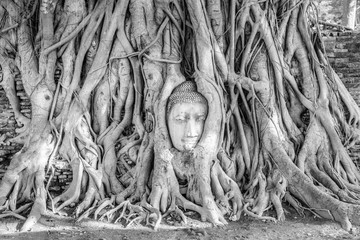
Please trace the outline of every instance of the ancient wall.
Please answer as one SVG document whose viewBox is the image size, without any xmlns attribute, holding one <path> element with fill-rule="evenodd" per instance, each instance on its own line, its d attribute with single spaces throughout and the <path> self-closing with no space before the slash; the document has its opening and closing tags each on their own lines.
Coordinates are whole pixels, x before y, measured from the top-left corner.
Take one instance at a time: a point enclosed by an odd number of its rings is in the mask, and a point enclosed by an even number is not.
<svg viewBox="0 0 360 240">
<path fill-rule="evenodd" d="M 4 141 L 6 138 L 10 138 L 16 136 L 15 128 L 18 128 L 14 116 L 11 106 L 5 94 L 5 91 L 0 86 L 0 143 Z M 30 117 L 30 102 L 25 93 L 20 79 L 21 78 L 17 77 L 16 86 L 17 94 L 21 101 L 21 111 L 25 116 Z M 21 146 L 12 143 L 7 145 L 0 144 L 0 164 L 14 154 Z"/>
<path fill-rule="evenodd" d="M 360 34 L 352 33 L 329 33 L 324 38 L 325 45 L 328 57 L 330 62 L 356 101 L 360 106 Z M 4 137 L 12 137 L 16 135 L 15 130 L 17 128 L 13 113 L 4 91 L 0 85 L 0 142 L 4 141 Z M 53 179 L 52 178 L 51 190 L 58 191 L 63 190 L 72 178 L 71 168 L 67 162 L 63 160 L 57 160 L 55 164 L 55 173 Z M 16 144 L 2 144 L 0 147 L 0 180 L 6 168 L 12 155 L 22 147 Z M 17 94 L 21 100 L 21 112 L 29 117 L 30 115 L 30 102 L 24 91 L 20 78 L 17 78 L 16 85 L 18 92 Z"/>
<path fill-rule="evenodd" d="M 9 143 L 4 140 L 14 137 L 18 134 L 14 131 L 20 126 L 17 126 L 11 106 L 6 96 L 4 89 L 0 86 L 0 178 L 2 177 L 4 170 L 6 170 L 9 160 L 21 147 L 19 144 Z M 16 86 L 17 94 L 21 101 L 21 111 L 25 116 L 30 117 L 30 102 L 24 91 L 23 86 L 21 80 L 19 76 L 16 76 Z M 0 74 L 0 80 L 2 80 L 2 74 Z"/>
<path fill-rule="evenodd" d="M 339 33 L 329 33 L 324 39 L 325 46 L 330 64 L 331 64 L 359 106 L 360 104 L 360 34 L 348 32 Z"/>
</svg>

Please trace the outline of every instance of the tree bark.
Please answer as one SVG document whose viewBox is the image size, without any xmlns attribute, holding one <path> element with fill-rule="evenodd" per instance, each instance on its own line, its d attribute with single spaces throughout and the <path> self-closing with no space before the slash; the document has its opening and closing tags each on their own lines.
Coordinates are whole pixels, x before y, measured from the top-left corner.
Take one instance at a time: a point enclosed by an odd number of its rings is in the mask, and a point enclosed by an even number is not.
<svg viewBox="0 0 360 240">
<path fill-rule="evenodd" d="M 343 2 L 343 8 L 342 25 L 343 25 L 350 28 L 350 29 L 354 29 L 356 24 L 356 19 L 357 5 L 357 1 L 355 0 L 347 0 Z"/>
<path fill-rule="evenodd" d="M 0 2 L 3 29 L 0 33 L 0 61 L 3 85 L 18 124 L 23 124 L 25 130 L 12 141 L 21 139 L 24 147 L 14 156 L 0 184 L 0 211 L 27 211 L 30 206 L 23 203 L 30 201 L 33 205 L 21 230 L 28 231 L 47 210 L 52 210 L 52 214 L 61 214 L 64 207 L 76 203 L 75 215 L 79 221 L 87 217 L 132 223 L 140 221 L 157 229 L 164 216 L 178 215 L 182 221 L 187 221 L 183 211 L 197 211 L 203 220 L 219 225 L 238 220 L 244 213 L 254 218 L 277 221 L 286 220 L 282 204 L 284 199 L 300 212 L 308 208 L 320 216 L 338 221 L 344 229 L 351 230 L 351 223 L 359 224 L 360 174 L 349 153 L 360 140 L 360 110 L 326 59 L 320 33 L 309 22 L 308 15 L 311 4 L 309 0 L 272 1 L 155 0 L 113 0 L 95 1 L 73 0 L 58 1 L 54 0 L 27 1 L 4 0 Z M 199 92 L 206 98 L 208 113 L 200 140 L 194 149 L 182 152 L 173 147 L 167 124 L 167 101 L 173 90 L 185 80 L 194 81 Z M 58 157 L 67 160 L 71 166 L 73 177 L 67 189 L 59 195 L 49 192 L 45 179 L 47 171 Z M 18 71 L 21 75 L 24 88 L 31 102 L 31 120 L 20 114 L 13 77 Z"/>
</svg>

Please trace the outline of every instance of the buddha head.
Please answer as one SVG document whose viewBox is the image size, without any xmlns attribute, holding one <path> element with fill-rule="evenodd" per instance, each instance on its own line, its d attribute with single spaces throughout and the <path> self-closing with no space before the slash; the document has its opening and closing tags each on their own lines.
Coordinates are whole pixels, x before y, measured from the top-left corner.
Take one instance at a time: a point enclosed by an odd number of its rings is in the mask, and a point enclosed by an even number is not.
<svg viewBox="0 0 360 240">
<path fill-rule="evenodd" d="M 192 81 L 185 81 L 174 89 L 168 100 L 167 107 L 167 124 L 173 147 L 180 151 L 189 151 L 195 148 L 201 137 L 203 131 L 205 120 L 206 120 L 208 107 L 206 98 L 201 94 L 197 90 L 196 84 Z"/>
</svg>

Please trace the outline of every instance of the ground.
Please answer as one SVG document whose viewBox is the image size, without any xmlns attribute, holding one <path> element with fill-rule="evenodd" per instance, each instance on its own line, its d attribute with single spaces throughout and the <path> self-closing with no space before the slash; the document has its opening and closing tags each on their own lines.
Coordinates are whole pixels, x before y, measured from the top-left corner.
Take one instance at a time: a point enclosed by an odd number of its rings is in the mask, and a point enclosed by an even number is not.
<svg viewBox="0 0 360 240">
<path fill-rule="evenodd" d="M 276 223 L 257 220 L 247 216 L 243 216 L 239 222 L 231 222 L 224 227 L 212 227 L 211 224 L 198 221 L 196 214 L 188 213 L 188 223 L 175 226 L 171 226 L 162 221 L 159 231 L 154 231 L 150 228 L 139 225 L 135 225 L 125 229 L 121 224 L 113 224 L 87 219 L 77 223 L 74 218 L 66 217 L 45 217 L 35 226 L 31 232 L 23 233 L 18 233 L 16 230 L 19 220 L 9 218 L 0 220 L 0 239 L 37 240 L 45 239 L 90 240 L 108 240 L 117 239 L 122 240 L 143 239 L 150 240 L 154 239 L 159 240 L 171 239 L 175 240 L 186 239 L 213 240 L 211 239 L 247 240 L 274 239 L 278 240 L 293 239 L 299 240 L 304 239 L 360 239 L 359 227 L 355 227 L 353 232 L 347 232 L 341 229 L 340 225 L 332 221 L 317 218 L 309 214 L 305 217 L 301 217 L 287 207 L 286 221 Z"/>
</svg>

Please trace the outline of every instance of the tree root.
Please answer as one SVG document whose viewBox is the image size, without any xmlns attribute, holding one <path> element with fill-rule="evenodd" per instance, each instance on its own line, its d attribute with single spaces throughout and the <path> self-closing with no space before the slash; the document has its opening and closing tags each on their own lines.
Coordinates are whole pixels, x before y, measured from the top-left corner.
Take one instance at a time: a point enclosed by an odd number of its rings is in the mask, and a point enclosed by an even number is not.
<svg viewBox="0 0 360 240">
<path fill-rule="evenodd" d="M 96 212 L 96 209 L 98 201 L 96 200 L 95 200 L 90 208 L 87 209 L 82 215 L 77 218 L 76 222 L 79 222 L 86 218 L 88 218 L 95 210 Z"/>
<path fill-rule="evenodd" d="M 176 205 L 180 206 L 186 210 L 192 210 L 199 213 L 203 222 L 207 220 L 211 222 L 215 225 L 219 225 L 221 226 L 227 223 L 223 215 L 219 209 L 216 205 L 214 201 L 210 202 L 205 206 L 199 206 L 195 204 L 191 201 L 182 196 L 179 191 L 180 190 L 171 162 L 166 167 L 166 183 L 167 184 L 163 185 L 162 178 L 158 178 L 165 175 L 156 174 L 157 177 L 153 179 L 156 183 L 153 187 L 152 191 L 150 195 L 150 202 L 152 206 L 156 209 L 161 209 L 161 211 L 165 213 L 168 211 L 174 210 Z M 168 206 L 171 205 L 168 210 Z M 169 199 L 171 200 L 169 204 Z"/>
<path fill-rule="evenodd" d="M 113 205 L 115 202 L 115 197 L 117 196 L 113 195 L 112 195 L 110 199 L 104 199 L 104 201 L 99 205 L 94 214 L 94 219 L 97 220 L 99 214 L 103 209 L 107 207 L 112 207 L 113 209 L 114 205 Z M 104 215 L 101 217 L 102 218 Z"/>
<path fill-rule="evenodd" d="M 36 197 L 30 213 L 24 224 L 22 226 L 20 230 L 21 232 L 30 231 L 34 224 L 36 224 L 41 217 L 42 214 L 45 213 L 46 209 L 46 190 L 44 184 L 45 176 L 45 172 L 43 168 L 36 173 L 35 178 L 35 184 L 36 188 L 35 193 Z"/>
<path fill-rule="evenodd" d="M 225 216 L 237 221 L 243 213 L 260 220 L 283 221 L 285 217 L 282 201 L 284 197 L 301 215 L 306 208 L 319 216 L 339 221 L 346 230 L 351 229 L 351 222 L 360 223 L 360 174 L 349 154 L 360 141 L 360 110 L 328 63 L 321 41 L 308 23 L 308 9 L 310 1 L 232 1 L 223 4 L 219 1 L 124 0 L 90 1 L 46 1 L 26 4 L 18 0 L 0 0 L 0 28 L 4 28 L 0 41 L 0 61 L 3 77 L 1 82 L 14 112 L 16 122 L 26 130 L 12 140 L 24 143 L 23 150 L 14 156 L 0 184 L 0 217 L 11 216 L 20 217 L 29 209 L 28 200 L 33 202 L 29 217 L 22 227 L 22 231 L 28 231 L 46 211 L 46 196 L 50 199 L 54 214 L 60 214 L 65 207 L 77 203 L 75 214 L 79 221 L 87 217 L 124 223 L 128 226 L 142 222 L 157 230 L 162 219 L 170 216 L 181 222 L 187 220 L 183 211 L 191 210 L 199 213 L 203 221 L 209 221 L 216 225 L 227 224 Z M 166 120 L 167 101 L 175 87 L 189 77 L 196 83 L 198 90 L 208 101 L 208 113 L 198 145 L 191 152 L 179 153 L 173 151 Z M 57 153 L 70 162 L 74 177 L 67 190 L 53 199 L 44 183 L 44 168 Z M 15 74 L 20 74 L 26 94 L 30 99 L 32 116 L 31 121 L 21 113 L 15 82 Z M 31 29 L 24 19 L 39 20 L 39 26 Z M 276 211 L 276 218 L 262 215 L 271 207 Z M 28 11 L 33 4 L 31 16 L 25 18 L 20 14 Z M 224 23 L 230 23 L 229 32 L 224 29 Z M 302 117 L 310 112 L 310 122 Z M 55 73 L 55 68 L 60 68 L 61 76 Z M 132 161 L 127 164 L 125 154 Z"/>
<path fill-rule="evenodd" d="M 124 212 L 126 208 L 124 206 L 130 202 L 128 201 L 124 201 L 122 202 L 118 205 L 112 209 L 104 213 L 99 219 L 101 221 L 105 219 L 106 217 L 108 221 L 112 221 L 114 217 L 114 214 L 119 210 L 120 210 L 122 207 Z M 120 214 L 122 215 L 125 213 Z"/>
<path fill-rule="evenodd" d="M 249 210 L 248 211 L 248 206 L 251 204 L 247 202 L 247 204 L 246 202 L 244 206 L 243 210 L 244 208 L 244 213 L 250 216 L 260 220 L 266 220 L 270 221 L 277 222 L 277 220 L 275 218 L 267 216 L 261 216 L 256 214 Z"/>
<path fill-rule="evenodd" d="M 266 210 L 268 206 L 269 202 L 269 194 L 267 190 L 266 192 L 266 179 L 264 175 L 261 171 L 257 171 L 259 172 L 254 176 L 256 176 L 255 180 L 256 179 L 248 190 L 249 192 L 248 196 L 245 197 L 246 201 L 250 201 L 247 199 L 253 199 L 253 194 L 255 194 L 255 188 L 258 184 L 257 197 L 255 198 L 256 199 L 251 201 L 253 206 L 252 211 L 254 213 L 258 215 L 258 216 L 262 216 L 263 214 Z"/>
<path fill-rule="evenodd" d="M 218 194 L 215 194 L 217 202 L 224 214 L 229 213 L 231 221 L 236 221 L 240 219 L 242 209 L 243 205 L 243 197 L 238 186 L 233 179 L 232 179 L 225 173 L 223 169 L 220 165 L 219 161 L 215 161 L 215 162 L 211 169 L 211 173 L 212 189 L 214 192 L 218 192 Z M 232 203 L 232 210 L 229 204 L 230 200 Z"/>
<path fill-rule="evenodd" d="M 69 187 L 65 192 L 53 199 L 53 203 L 55 207 L 59 201 L 63 201 L 63 202 L 60 206 L 55 209 L 53 209 L 54 212 L 58 212 L 58 211 L 74 202 L 77 202 L 80 196 L 81 184 L 81 182 L 83 174 L 83 167 L 82 163 L 78 160 L 74 159 L 72 163 L 71 163 L 73 171 L 73 179 Z"/>
<path fill-rule="evenodd" d="M 163 219 L 166 219 L 168 215 L 170 218 L 175 220 L 176 221 L 181 222 L 181 221 L 185 224 L 187 224 L 187 219 L 184 213 L 176 206 L 170 206 L 167 212 L 163 215 Z M 168 219 L 167 222 L 169 222 Z"/>
<path fill-rule="evenodd" d="M 267 143 L 267 149 L 269 149 L 278 168 L 282 175 L 288 180 L 289 188 L 291 194 L 295 196 L 303 202 L 309 206 L 311 206 L 311 209 L 321 216 L 328 219 L 333 219 L 339 222 L 344 229 L 348 231 L 351 229 L 351 224 L 348 217 L 354 217 L 354 216 L 350 210 L 352 205 L 344 203 L 334 198 L 330 195 L 320 190 L 311 182 L 309 178 L 302 173 L 289 159 L 286 153 L 283 149 L 279 149 L 275 143 L 269 144 L 271 142 Z M 357 220 L 353 218 L 350 219 L 354 222 L 357 222 Z M 317 201 L 317 199 L 322 199 L 321 201 Z"/>
<path fill-rule="evenodd" d="M 20 214 L 20 213 L 25 212 L 34 204 L 32 203 L 28 203 L 23 205 L 16 209 L 12 210 L 5 210 L 9 208 L 9 201 L 5 201 L 7 202 L 1 207 L 0 208 L 0 212 L 3 212 L 0 214 L 0 218 L 3 218 L 7 217 L 12 216 L 21 220 L 26 220 L 26 218 L 21 215 Z"/>
<path fill-rule="evenodd" d="M 1 214 L 0 213 L 0 218 L 10 217 L 14 217 L 20 219 L 20 220 L 24 220 L 28 219 L 19 214 L 11 211 L 11 212 L 6 211 L 4 212 Z"/>
<path fill-rule="evenodd" d="M 123 221 L 125 222 L 125 226 L 128 227 L 135 223 L 139 223 L 145 221 L 147 225 L 151 225 L 150 219 L 154 218 L 157 219 L 152 227 L 156 230 L 161 222 L 161 215 L 159 211 L 150 205 L 143 201 L 137 205 L 131 204 L 130 201 L 126 200 L 121 203 L 114 208 L 112 204 L 115 200 L 115 195 L 108 199 L 101 204 L 95 212 L 94 216 L 96 220 L 96 218 L 104 208 L 109 206 L 113 207 L 113 208 L 103 213 L 99 219 L 101 221 L 106 219 L 111 222 L 116 223 Z M 116 214 L 121 209 L 120 213 L 114 221 L 113 220 Z"/>
<path fill-rule="evenodd" d="M 45 178 L 45 167 L 55 144 L 51 134 L 49 134 L 49 125 L 43 125 L 39 135 L 33 136 L 33 141 L 31 145 L 25 145 L 21 151 L 16 156 L 11 163 L 0 185 L 1 194 L 0 195 L 0 205 L 4 204 L 15 213 L 26 210 L 30 205 L 26 204 L 16 210 L 17 203 L 21 201 L 30 200 L 34 201 L 30 214 L 21 228 L 21 231 L 27 231 L 31 229 L 33 225 L 37 222 L 46 209 L 46 192 L 44 184 Z M 39 160 L 35 163 L 30 160 L 36 157 Z"/>
<path fill-rule="evenodd" d="M 77 206 L 75 212 L 75 216 L 78 217 L 84 210 L 85 209 L 89 208 L 92 202 L 96 199 L 97 191 L 96 191 L 97 189 L 93 186 L 92 179 L 89 179 L 89 185 L 90 185 L 87 190 L 84 198 L 81 203 Z"/>
</svg>

